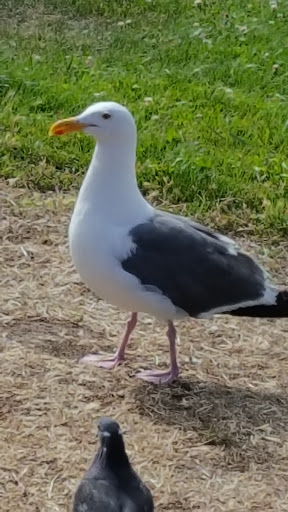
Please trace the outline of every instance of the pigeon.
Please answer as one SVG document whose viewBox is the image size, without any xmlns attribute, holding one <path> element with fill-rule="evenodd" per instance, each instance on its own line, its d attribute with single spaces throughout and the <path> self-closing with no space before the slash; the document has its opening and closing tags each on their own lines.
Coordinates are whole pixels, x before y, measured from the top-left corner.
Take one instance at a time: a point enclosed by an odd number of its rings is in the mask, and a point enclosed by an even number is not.
<svg viewBox="0 0 288 512">
<path fill-rule="evenodd" d="M 119 425 L 115 420 L 108 418 L 101 418 L 98 426 L 100 446 L 96 455 L 91 465 L 77 489 L 74 497 L 73 508 L 73 512 L 154 512 L 154 507 L 153 498 L 150 491 L 137 474 L 132 467 L 126 452 L 122 433 Z"/>
</svg>

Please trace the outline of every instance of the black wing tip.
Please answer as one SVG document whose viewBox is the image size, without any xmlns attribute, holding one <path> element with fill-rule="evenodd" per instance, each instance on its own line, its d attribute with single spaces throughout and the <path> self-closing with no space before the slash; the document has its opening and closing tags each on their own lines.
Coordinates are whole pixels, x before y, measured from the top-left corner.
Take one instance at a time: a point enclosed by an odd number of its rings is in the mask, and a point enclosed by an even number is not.
<svg viewBox="0 0 288 512">
<path fill-rule="evenodd" d="M 277 296 L 277 306 L 280 307 L 284 307 L 288 308 L 288 290 L 279 291 L 279 292 Z"/>
<path fill-rule="evenodd" d="M 268 305 L 258 305 L 247 307 L 239 308 L 228 313 L 233 316 L 238 316 L 260 318 L 288 318 L 288 290 L 282 290 L 284 291 L 279 291 L 276 297 L 276 304 Z"/>
</svg>

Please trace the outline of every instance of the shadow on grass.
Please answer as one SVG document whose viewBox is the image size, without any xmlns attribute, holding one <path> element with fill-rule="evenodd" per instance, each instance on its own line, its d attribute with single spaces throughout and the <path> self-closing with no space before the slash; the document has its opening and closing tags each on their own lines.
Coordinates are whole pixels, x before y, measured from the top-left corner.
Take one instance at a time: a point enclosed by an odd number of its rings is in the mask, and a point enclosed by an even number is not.
<svg viewBox="0 0 288 512">
<path fill-rule="evenodd" d="M 91 339 L 93 343 L 90 344 L 94 350 L 101 342 L 104 335 L 104 331 L 95 332 L 87 326 L 83 327 L 80 323 L 67 319 L 36 317 L 24 319 L 16 319 L 7 326 L 8 338 L 20 343 L 24 346 L 30 346 L 37 353 L 43 353 L 61 359 L 79 360 L 88 351 L 90 349 L 81 343 L 82 340 Z"/>
<path fill-rule="evenodd" d="M 259 440 L 268 440 L 272 436 L 276 436 L 277 440 L 281 442 L 281 435 L 288 431 L 288 394 L 281 392 L 277 393 L 251 390 L 246 388 L 231 387 L 217 383 L 197 381 L 190 381 L 182 378 L 175 384 L 169 387 L 158 388 L 141 383 L 133 392 L 136 406 L 140 414 L 149 417 L 158 424 L 175 425 L 187 432 L 195 431 L 200 442 L 212 445 L 220 445 L 226 448 L 241 447 L 251 445 Z"/>
</svg>

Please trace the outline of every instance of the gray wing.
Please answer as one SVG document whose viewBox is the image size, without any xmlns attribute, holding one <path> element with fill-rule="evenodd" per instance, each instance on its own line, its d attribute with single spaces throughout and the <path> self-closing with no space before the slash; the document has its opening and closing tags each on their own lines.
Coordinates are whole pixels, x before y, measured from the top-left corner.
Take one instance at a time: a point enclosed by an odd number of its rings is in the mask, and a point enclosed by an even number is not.
<svg viewBox="0 0 288 512">
<path fill-rule="evenodd" d="M 116 493 L 115 495 L 115 489 L 105 481 L 88 479 L 83 479 L 75 493 L 73 505 L 73 512 L 121 512 L 122 510 L 121 504 Z"/>
<path fill-rule="evenodd" d="M 143 482 L 140 482 L 141 493 L 142 491 L 143 493 L 143 498 L 144 496 L 143 503 L 143 512 L 153 512 L 154 510 L 154 502 L 151 491 L 148 488 Z"/>
<path fill-rule="evenodd" d="M 169 297 L 173 304 L 185 311 L 191 316 L 196 317 L 214 310 L 218 312 L 233 309 L 233 305 L 239 305 L 258 301 L 265 294 L 265 275 L 260 266 L 249 256 L 239 251 L 236 244 L 231 240 L 204 227 L 186 218 L 159 211 L 148 221 L 131 229 L 130 235 L 136 247 L 135 251 L 121 263 L 124 270 L 136 276 L 144 285 L 157 287 L 164 295 Z"/>
<path fill-rule="evenodd" d="M 144 483 L 136 472 L 136 471 L 132 469 L 130 482 L 129 483 L 129 496 L 135 508 L 135 512 L 154 512 L 154 503 L 151 491 Z M 130 509 L 127 508 L 127 512 L 130 512 Z"/>
</svg>

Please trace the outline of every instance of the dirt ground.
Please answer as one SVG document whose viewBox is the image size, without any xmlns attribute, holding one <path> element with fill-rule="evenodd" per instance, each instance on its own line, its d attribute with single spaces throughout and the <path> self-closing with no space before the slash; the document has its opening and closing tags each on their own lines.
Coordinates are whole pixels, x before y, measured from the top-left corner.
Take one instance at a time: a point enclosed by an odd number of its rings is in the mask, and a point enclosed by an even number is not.
<svg viewBox="0 0 288 512">
<path fill-rule="evenodd" d="M 136 468 L 153 492 L 157 511 L 245 512 L 288 511 L 288 321 L 251 320 L 220 317 L 212 321 L 184 322 L 179 325 L 179 360 L 181 364 L 181 379 L 170 387 L 157 387 L 142 382 L 135 378 L 136 371 L 168 364 L 168 345 L 163 327 L 158 325 L 150 318 L 143 316 L 134 334 L 126 364 L 111 372 L 78 364 L 79 357 L 90 351 L 114 352 L 128 315 L 98 300 L 82 284 L 71 263 L 67 247 L 67 229 L 74 198 L 57 194 L 39 195 L 1 183 L 1 272 L 0 323 L 1 327 L 0 382 L 0 511 L 48 512 L 69 511 L 75 486 L 87 468 L 97 448 L 96 427 L 97 419 L 104 414 L 117 418 L 124 430 L 127 450 Z M 262 260 L 277 282 L 287 285 L 287 244 L 268 240 L 261 244 L 250 244 L 248 248 Z"/>
</svg>

